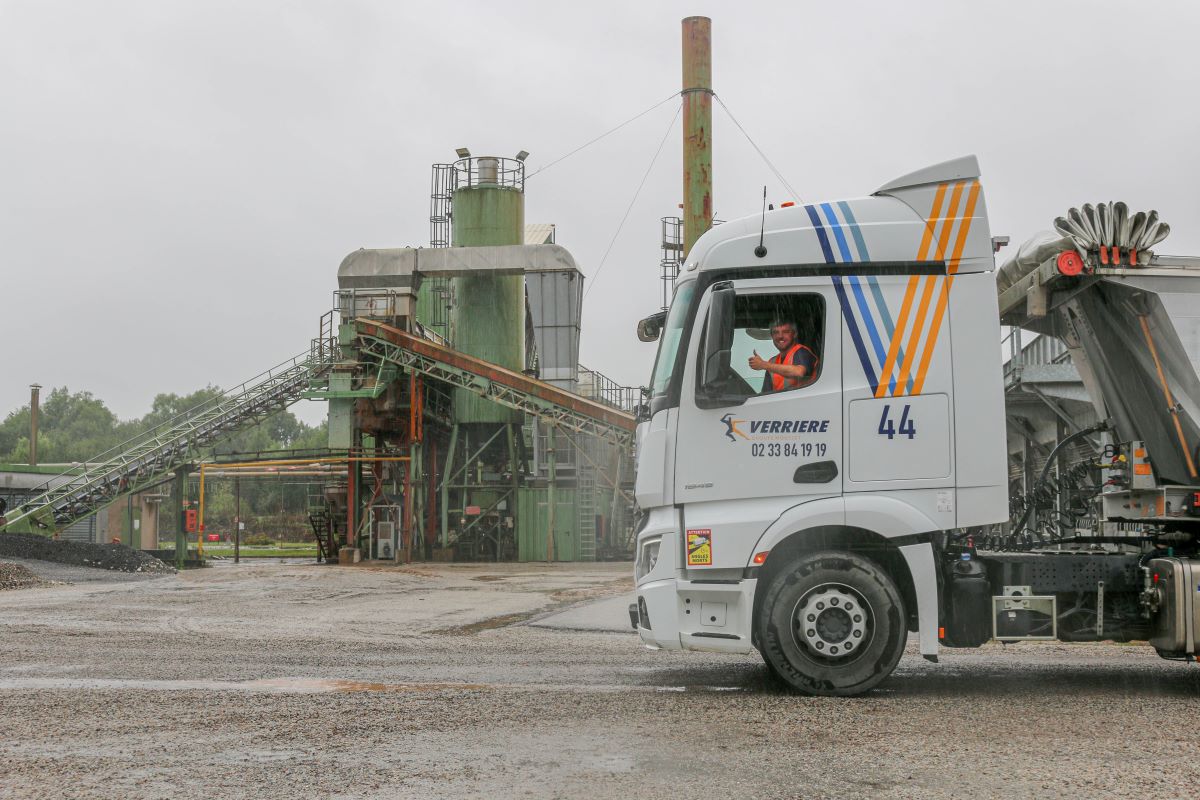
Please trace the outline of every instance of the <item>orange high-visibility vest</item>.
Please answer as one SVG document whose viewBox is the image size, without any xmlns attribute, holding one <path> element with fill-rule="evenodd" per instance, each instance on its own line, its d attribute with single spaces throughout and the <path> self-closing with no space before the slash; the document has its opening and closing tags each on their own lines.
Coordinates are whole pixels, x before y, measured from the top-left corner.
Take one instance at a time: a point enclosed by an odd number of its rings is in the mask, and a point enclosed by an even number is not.
<svg viewBox="0 0 1200 800">
<path fill-rule="evenodd" d="M 816 354 L 805 345 L 796 343 L 786 353 L 782 353 L 770 359 L 770 363 L 779 364 L 792 364 L 795 353 L 801 349 L 810 353 L 813 357 L 813 364 L 809 374 L 802 379 L 790 378 L 771 372 L 772 391 L 776 392 L 808 385 L 812 382 L 815 376 L 817 364 L 819 360 Z"/>
</svg>

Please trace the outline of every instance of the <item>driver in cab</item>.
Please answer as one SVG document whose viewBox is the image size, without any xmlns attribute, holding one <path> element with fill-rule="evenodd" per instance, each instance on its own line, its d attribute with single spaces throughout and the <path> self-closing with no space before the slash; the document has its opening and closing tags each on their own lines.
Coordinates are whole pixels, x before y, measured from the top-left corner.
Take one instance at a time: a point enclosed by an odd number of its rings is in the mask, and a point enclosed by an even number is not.
<svg viewBox="0 0 1200 800">
<path fill-rule="evenodd" d="M 798 342 L 798 332 L 796 324 L 790 321 L 777 320 L 772 323 L 770 331 L 772 341 L 779 353 L 768 360 L 763 358 L 755 351 L 748 361 L 750 369 L 765 372 L 761 393 L 766 394 L 798 388 L 809 385 L 814 379 L 818 361 L 816 354 L 807 346 Z"/>
</svg>

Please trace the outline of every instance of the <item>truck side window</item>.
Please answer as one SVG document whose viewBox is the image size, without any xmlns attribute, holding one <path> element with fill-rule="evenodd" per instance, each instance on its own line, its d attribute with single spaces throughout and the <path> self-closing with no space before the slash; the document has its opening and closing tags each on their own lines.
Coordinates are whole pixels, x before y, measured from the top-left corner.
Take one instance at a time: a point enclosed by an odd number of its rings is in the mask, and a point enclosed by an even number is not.
<svg viewBox="0 0 1200 800">
<path fill-rule="evenodd" d="M 824 300 L 820 294 L 767 294 L 740 295 L 736 298 L 732 349 L 730 359 L 729 391 L 744 396 L 782 392 L 810 386 L 820 378 L 824 339 Z"/>
</svg>

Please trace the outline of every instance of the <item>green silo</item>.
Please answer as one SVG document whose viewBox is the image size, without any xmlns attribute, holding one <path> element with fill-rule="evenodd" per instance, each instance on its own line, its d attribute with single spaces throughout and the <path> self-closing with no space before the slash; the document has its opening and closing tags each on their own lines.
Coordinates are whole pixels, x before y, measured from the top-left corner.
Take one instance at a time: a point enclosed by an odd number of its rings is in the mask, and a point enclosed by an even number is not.
<svg viewBox="0 0 1200 800">
<path fill-rule="evenodd" d="M 525 368 L 525 297 L 523 276 L 480 276 L 456 278 L 451 316 L 454 349 L 515 371 Z M 506 159 L 479 157 L 459 161 L 459 186 L 453 191 L 452 246 L 520 245 L 524 243 L 523 166 Z M 454 421 L 460 423 L 522 423 L 523 415 L 465 391 L 457 391 L 454 405 Z"/>
</svg>

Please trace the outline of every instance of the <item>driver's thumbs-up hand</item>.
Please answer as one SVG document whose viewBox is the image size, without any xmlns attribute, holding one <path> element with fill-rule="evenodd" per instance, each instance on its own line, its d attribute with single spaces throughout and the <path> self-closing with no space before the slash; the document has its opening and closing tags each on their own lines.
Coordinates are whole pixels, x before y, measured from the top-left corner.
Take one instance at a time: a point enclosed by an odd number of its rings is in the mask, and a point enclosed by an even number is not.
<svg viewBox="0 0 1200 800">
<path fill-rule="evenodd" d="M 755 349 L 752 356 L 748 360 L 748 364 L 751 369 L 760 371 L 765 369 L 766 361 L 760 357 Z"/>
</svg>

